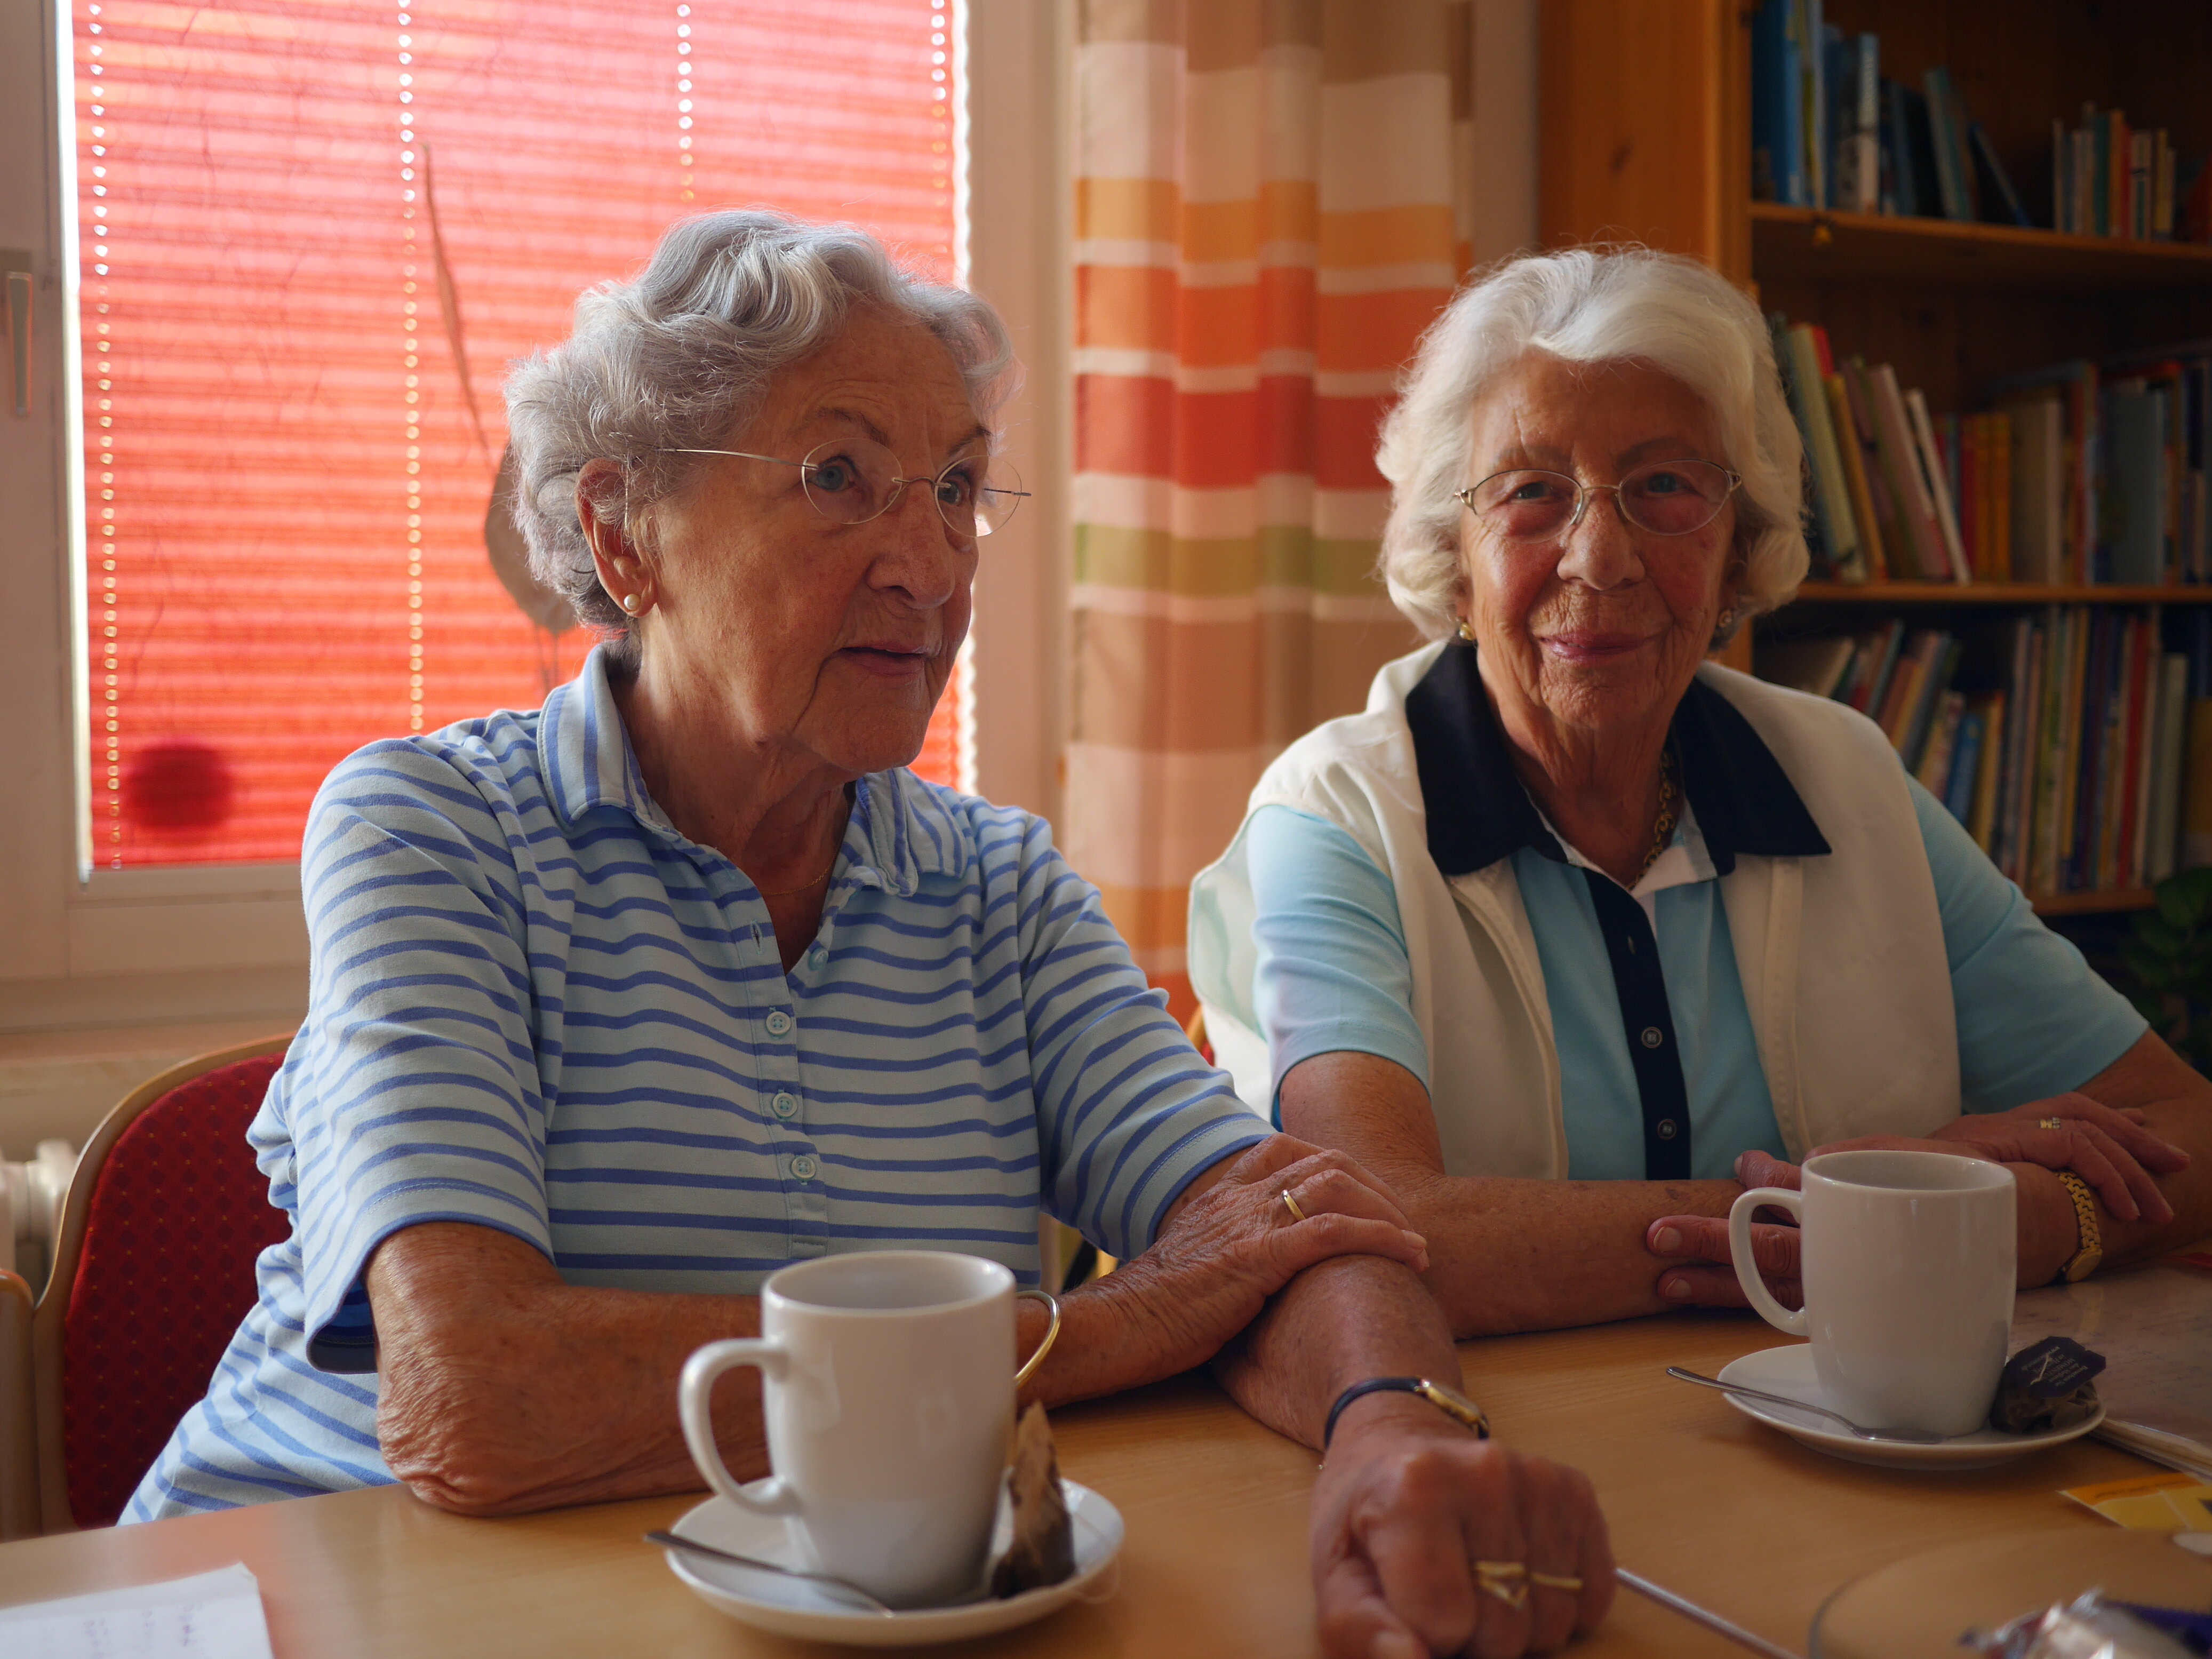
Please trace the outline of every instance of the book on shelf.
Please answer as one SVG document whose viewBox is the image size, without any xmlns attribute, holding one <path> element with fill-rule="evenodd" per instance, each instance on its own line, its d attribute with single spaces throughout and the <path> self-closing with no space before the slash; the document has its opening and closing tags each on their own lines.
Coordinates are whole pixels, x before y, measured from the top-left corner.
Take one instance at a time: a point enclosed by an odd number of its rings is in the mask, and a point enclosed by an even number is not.
<svg viewBox="0 0 2212 1659">
<path fill-rule="evenodd" d="M 1925 71 L 1923 79 L 1938 197 L 1943 216 L 1956 221 L 1972 222 L 1979 216 L 1963 127 L 1963 105 L 1957 96 L 1946 68 L 1938 65 Z"/>
<path fill-rule="evenodd" d="M 1915 454 L 1922 470 L 1941 540 L 1943 571 L 1954 580 L 1965 583 L 1972 580 L 1960 534 L 1957 514 L 1935 437 L 1929 412 L 1921 390 L 1913 387 L 1904 395 Z"/>
<path fill-rule="evenodd" d="M 1863 581 L 1869 576 L 1856 516 L 1850 495 L 1826 390 L 1822 345 L 1811 327 L 1802 324 L 1791 327 L 1778 312 L 1771 319 L 1774 347 L 1787 398 L 1802 439 L 1814 481 L 1813 501 L 1820 544 L 1826 561 L 1842 580 Z"/>
<path fill-rule="evenodd" d="M 1893 366 L 1838 355 L 1824 328 L 1776 313 L 1770 319 L 1773 350 L 1808 456 L 1811 540 L 1827 577 L 1850 584 L 1889 580 L 2143 586 L 2212 585 L 2212 339 L 2131 353 L 2103 365 L 2081 358 L 2038 367 L 1990 383 L 1985 410 L 1936 415 L 1919 388 L 1900 386 Z"/>
<path fill-rule="evenodd" d="M 2190 224 L 2176 187 L 2182 164 L 2166 128 L 2134 129 L 2120 110 L 2100 111 L 2087 104 L 2073 128 L 2059 118 L 2052 122 L 2053 226 L 2073 234 L 2142 240 L 2203 240 L 2202 228 Z"/>
<path fill-rule="evenodd" d="M 1856 634 L 1760 640 L 1754 651 L 1754 672 L 1770 681 L 1846 703 L 1876 721 L 1911 775 L 1942 805 L 2010 878 L 2039 896 L 2144 888 L 2187 863 L 2212 862 L 2212 630 L 2204 617 L 2171 630 L 2157 610 L 2069 605 L 1948 629 L 1909 628 L 1896 618 Z M 2168 632 L 2189 634 L 2183 649 L 2168 646 Z"/>
<path fill-rule="evenodd" d="M 1838 32 L 1825 58 L 1831 74 L 1830 112 L 1834 170 L 1830 204 L 1841 210 L 1869 213 L 1879 212 L 1882 198 L 1881 104 L 1878 37 L 1869 33 L 1845 40 Z"/>
<path fill-rule="evenodd" d="M 1975 121 L 1948 65 L 1936 64 L 1885 79 L 1881 38 L 1873 33 L 1849 33 L 1824 20 L 1822 0 L 1755 0 L 1752 14 L 1752 193 L 1754 199 L 1799 207 L 1988 222 L 2137 240 L 2212 240 L 2212 191 L 2200 158 L 2179 155 L 2166 127 L 2131 128 L 2124 112 L 2085 106 L 2075 121 L 2051 112 L 2052 187 L 2048 221 L 2032 214 L 1985 127 Z"/>
<path fill-rule="evenodd" d="M 2035 226 L 1996 151 L 1985 128 L 1978 122 L 1969 123 L 1970 147 L 1974 161 L 1987 185 L 1983 200 L 1990 200 L 1990 192 L 1994 192 L 1996 202 L 2003 209 L 2003 221 L 2027 229 Z"/>
</svg>

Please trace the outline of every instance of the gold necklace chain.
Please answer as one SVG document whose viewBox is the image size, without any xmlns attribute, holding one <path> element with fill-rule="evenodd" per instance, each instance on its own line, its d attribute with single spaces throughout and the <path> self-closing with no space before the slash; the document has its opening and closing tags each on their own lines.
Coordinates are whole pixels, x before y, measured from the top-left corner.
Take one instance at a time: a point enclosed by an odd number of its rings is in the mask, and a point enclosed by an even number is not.
<svg viewBox="0 0 2212 1659">
<path fill-rule="evenodd" d="M 810 890 L 830 877 L 834 872 L 837 860 L 834 856 L 831 865 L 821 873 L 806 883 L 791 889 L 771 890 L 757 889 L 762 897 L 768 898 L 794 896 Z"/>
<path fill-rule="evenodd" d="M 1652 844 L 1630 886 L 1633 888 L 1650 869 L 1667 848 L 1677 823 L 1675 805 L 1677 792 L 1674 776 L 1674 763 L 1671 749 L 1662 750 L 1659 808 L 1656 823 Z"/>
</svg>

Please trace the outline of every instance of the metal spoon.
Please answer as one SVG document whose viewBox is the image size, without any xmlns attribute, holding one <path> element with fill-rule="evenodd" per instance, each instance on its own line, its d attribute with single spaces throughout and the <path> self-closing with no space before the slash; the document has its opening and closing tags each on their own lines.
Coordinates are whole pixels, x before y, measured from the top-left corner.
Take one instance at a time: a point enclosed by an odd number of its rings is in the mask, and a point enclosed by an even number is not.
<svg viewBox="0 0 2212 1659">
<path fill-rule="evenodd" d="M 830 1575 L 806 1571 L 763 1559 L 736 1553 L 662 1530 L 653 1530 L 643 1534 L 645 1541 L 666 1548 L 674 1548 L 744 1567 L 823 1584 L 864 1604 L 861 1609 L 879 1616 L 892 1617 L 895 1611 L 853 1584 Z"/>
<path fill-rule="evenodd" d="M 1805 1401 L 1732 1384 L 1678 1367 L 1669 1366 L 1665 1372 L 1668 1376 L 1723 1392 L 1814 1413 L 1842 1424 L 1855 1437 L 1867 1441 L 1929 1444 L 1941 1444 L 1949 1437 L 1903 1429 L 1879 1431 L 1867 1429 L 1832 1409 Z"/>
</svg>

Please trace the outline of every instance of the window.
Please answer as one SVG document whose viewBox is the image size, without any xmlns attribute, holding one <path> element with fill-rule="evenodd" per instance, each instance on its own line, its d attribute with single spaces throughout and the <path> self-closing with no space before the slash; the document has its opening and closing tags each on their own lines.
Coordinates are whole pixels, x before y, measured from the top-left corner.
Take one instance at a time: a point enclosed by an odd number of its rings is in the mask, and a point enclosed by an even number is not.
<svg viewBox="0 0 2212 1659">
<path fill-rule="evenodd" d="M 85 743 L 81 854 L 96 871 L 294 860 L 308 801 L 330 765 L 360 744 L 507 707 L 533 707 L 579 664 L 589 638 L 532 621 L 526 580 L 495 568 L 499 526 L 486 526 L 504 435 L 500 386 L 508 361 L 564 337 L 574 296 L 588 283 L 635 270 L 671 220 L 712 206 L 757 204 L 864 224 L 940 279 L 957 270 L 954 33 L 950 0 L 438 0 L 373 11 L 315 0 L 75 0 L 73 31 L 76 302 L 80 317 Z M 972 769 L 966 663 L 940 707 L 917 770 L 957 782 Z"/>
</svg>

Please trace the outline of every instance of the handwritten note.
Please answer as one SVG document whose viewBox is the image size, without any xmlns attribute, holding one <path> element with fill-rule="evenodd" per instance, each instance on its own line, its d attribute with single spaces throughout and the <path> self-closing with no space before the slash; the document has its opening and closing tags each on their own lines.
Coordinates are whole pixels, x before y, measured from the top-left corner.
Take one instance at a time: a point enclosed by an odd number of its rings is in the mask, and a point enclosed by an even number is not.
<svg viewBox="0 0 2212 1659">
<path fill-rule="evenodd" d="M 180 1580 L 0 1609 L 0 1653 L 42 1656 L 42 1659 L 272 1659 L 257 1580 L 243 1564 Z"/>
</svg>

